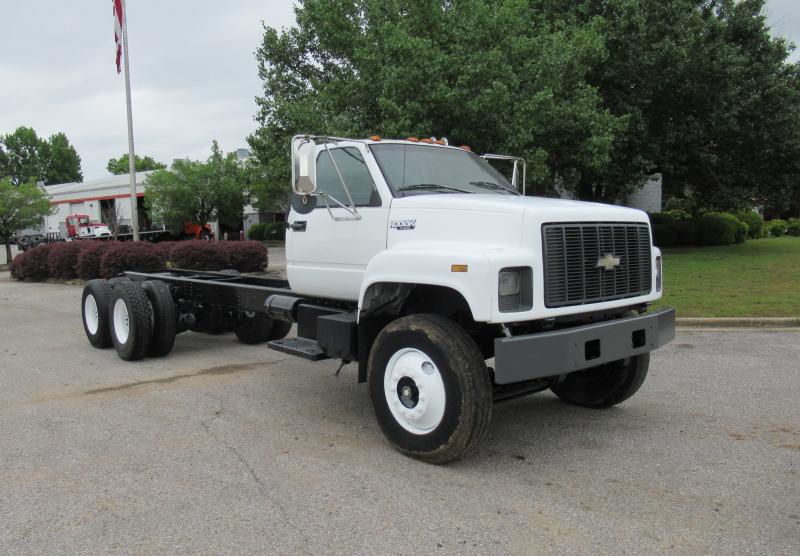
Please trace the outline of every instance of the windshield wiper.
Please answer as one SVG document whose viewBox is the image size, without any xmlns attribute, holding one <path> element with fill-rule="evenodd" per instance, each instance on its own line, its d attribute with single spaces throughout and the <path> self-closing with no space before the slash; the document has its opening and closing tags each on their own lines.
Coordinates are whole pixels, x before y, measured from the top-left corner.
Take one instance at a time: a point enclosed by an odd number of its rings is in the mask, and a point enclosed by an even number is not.
<svg viewBox="0 0 800 556">
<path fill-rule="evenodd" d="M 401 188 L 401 191 L 414 190 L 426 190 L 439 189 L 463 193 L 472 193 L 472 192 L 454 187 L 439 184 L 427 183 L 419 183 Z"/>
<path fill-rule="evenodd" d="M 512 189 L 499 184 L 493 182 L 481 181 L 472 181 L 468 184 L 475 185 L 481 187 L 485 187 L 493 189 L 505 190 L 516 194 L 520 194 L 518 192 Z"/>
</svg>

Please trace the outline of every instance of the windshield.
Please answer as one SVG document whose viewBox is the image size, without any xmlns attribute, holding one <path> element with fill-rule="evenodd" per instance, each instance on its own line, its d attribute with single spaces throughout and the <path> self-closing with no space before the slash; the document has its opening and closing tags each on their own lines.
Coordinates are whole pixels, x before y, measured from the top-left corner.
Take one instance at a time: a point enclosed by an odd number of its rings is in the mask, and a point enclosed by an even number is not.
<svg viewBox="0 0 800 556">
<path fill-rule="evenodd" d="M 507 195 L 518 194 L 502 174 L 476 155 L 460 149 L 439 148 L 422 145 L 394 144 L 389 143 L 369 145 L 395 197 L 424 194 L 441 193 L 493 193 Z"/>
<path fill-rule="evenodd" d="M 88 225 L 90 221 L 88 217 L 81 217 L 80 220 L 80 225 Z"/>
</svg>

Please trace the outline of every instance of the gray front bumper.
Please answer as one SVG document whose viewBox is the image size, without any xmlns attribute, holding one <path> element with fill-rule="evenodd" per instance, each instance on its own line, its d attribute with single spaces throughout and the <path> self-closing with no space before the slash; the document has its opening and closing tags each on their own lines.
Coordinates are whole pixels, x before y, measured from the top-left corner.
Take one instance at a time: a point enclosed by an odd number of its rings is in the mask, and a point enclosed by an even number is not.
<svg viewBox="0 0 800 556">
<path fill-rule="evenodd" d="M 507 384 L 577 371 L 621 359 L 649 352 L 662 346 L 675 338 L 675 310 L 671 308 L 645 314 L 565 329 L 520 336 L 495 338 L 495 383 Z"/>
</svg>

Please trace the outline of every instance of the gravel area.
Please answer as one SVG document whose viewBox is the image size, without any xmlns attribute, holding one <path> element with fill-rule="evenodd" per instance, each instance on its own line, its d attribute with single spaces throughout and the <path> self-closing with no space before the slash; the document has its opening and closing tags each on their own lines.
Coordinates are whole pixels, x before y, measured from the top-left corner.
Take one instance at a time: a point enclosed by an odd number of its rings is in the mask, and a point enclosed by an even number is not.
<svg viewBox="0 0 800 556">
<path fill-rule="evenodd" d="M 487 441 L 466 459 L 440 468 L 400 456 L 385 442 L 374 419 L 365 385 L 357 385 L 354 364 L 335 377 L 336 361 L 312 363 L 256 346 L 241 346 L 232 335 L 181 334 L 170 357 L 126 364 L 111 350 L 93 350 L 85 339 L 79 312 L 80 286 L 12 283 L 6 271 L 0 279 L 0 553 L 396 553 L 730 553 L 797 554 L 800 550 L 800 331 L 680 330 L 674 343 L 652 355 L 651 374 L 638 395 L 615 409 L 596 411 L 567 406 L 547 392 L 496 405 Z"/>
</svg>

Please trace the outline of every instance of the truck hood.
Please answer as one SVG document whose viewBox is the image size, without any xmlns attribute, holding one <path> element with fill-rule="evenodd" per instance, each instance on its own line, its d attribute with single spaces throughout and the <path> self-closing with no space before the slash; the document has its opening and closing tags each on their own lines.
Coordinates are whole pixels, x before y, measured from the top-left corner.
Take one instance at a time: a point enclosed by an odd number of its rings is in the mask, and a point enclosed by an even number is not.
<svg viewBox="0 0 800 556">
<path fill-rule="evenodd" d="M 540 197 L 487 194 L 432 194 L 395 198 L 392 202 L 392 209 L 411 210 L 441 210 L 515 214 L 524 215 L 526 220 L 534 220 L 539 222 L 574 221 L 606 221 L 649 222 L 647 214 L 640 210 L 607 204 Z"/>
</svg>

